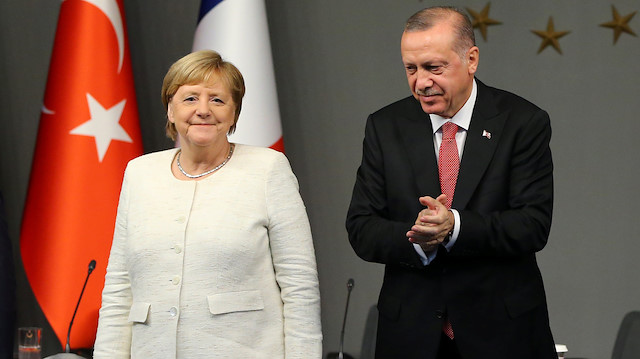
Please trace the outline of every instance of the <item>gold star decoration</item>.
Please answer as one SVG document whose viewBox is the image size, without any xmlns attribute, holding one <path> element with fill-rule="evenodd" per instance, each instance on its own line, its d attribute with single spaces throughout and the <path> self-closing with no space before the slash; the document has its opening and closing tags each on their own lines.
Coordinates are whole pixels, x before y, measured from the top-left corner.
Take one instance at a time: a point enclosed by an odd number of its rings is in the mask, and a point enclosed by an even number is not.
<svg viewBox="0 0 640 359">
<path fill-rule="evenodd" d="M 569 31 L 564 31 L 556 32 L 555 29 L 552 17 L 549 18 L 546 31 L 534 30 L 530 30 L 535 34 L 543 39 L 540 47 L 538 51 L 538 54 L 542 52 L 546 47 L 550 45 L 554 47 L 558 53 L 562 54 L 558 40 L 560 38 L 571 32 Z"/>
<path fill-rule="evenodd" d="M 477 12 L 469 8 L 467 10 L 473 18 L 472 24 L 473 28 L 479 28 L 483 38 L 486 43 L 487 39 L 487 27 L 493 25 L 498 25 L 503 23 L 490 18 L 489 17 L 490 1 L 483 9 L 480 13 Z"/>
<path fill-rule="evenodd" d="M 624 32 L 634 36 L 637 36 L 632 30 L 628 24 L 628 23 L 633 17 L 636 13 L 634 10 L 634 12 L 623 17 L 620 16 L 615 7 L 612 5 L 613 20 L 606 23 L 600 24 L 601 27 L 605 27 L 610 28 L 614 30 L 614 43 L 615 45 L 621 33 Z"/>
</svg>

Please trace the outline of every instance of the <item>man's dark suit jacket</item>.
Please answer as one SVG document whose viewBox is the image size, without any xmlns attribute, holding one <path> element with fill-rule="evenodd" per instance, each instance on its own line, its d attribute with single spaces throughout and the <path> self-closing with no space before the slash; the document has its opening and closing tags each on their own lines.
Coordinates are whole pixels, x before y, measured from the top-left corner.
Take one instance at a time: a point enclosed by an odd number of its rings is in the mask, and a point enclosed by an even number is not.
<svg viewBox="0 0 640 359">
<path fill-rule="evenodd" d="M 422 207 L 417 198 L 427 195 L 435 198 L 441 193 L 430 119 L 415 98 L 409 96 L 370 115 L 366 125 L 362 162 L 358 172 L 346 223 L 350 242 L 358 256 L 367 261 L 385 264 L 384 280 L 378 302 L 379 317 L 376 358 L 428 359 L 435 358 L 445 315 L 449 318 L 454 330 L 457 344 L 463 358 L 493 359 L 510 358 L 526 359 L 557 358 L 550 329 L 544 287 L 535 256 L 546 244 L 551 224 L 553 197 L 552 158 L 549 146 L 551 131 L 548 113 L 514 94 L 486 86 L 477 80 L 478 94 L 466 140 L 452 207 L 460 212 L 460 233 L 450 253 L 440 246 L 435 261 L 424 267 L 406 235 Z"/>
</svg>

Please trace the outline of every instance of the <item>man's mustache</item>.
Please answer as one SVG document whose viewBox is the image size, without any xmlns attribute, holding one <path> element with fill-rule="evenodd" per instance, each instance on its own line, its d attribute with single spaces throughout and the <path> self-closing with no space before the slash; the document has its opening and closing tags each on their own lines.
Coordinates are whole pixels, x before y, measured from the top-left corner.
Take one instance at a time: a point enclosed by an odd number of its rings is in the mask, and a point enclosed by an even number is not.
<svg viewBox="0 0 640 359">
<path fill-rule="evenodd" d="M 441 90 L 433 88 L 429 88 L 427 89 L 417 90 L 416 93 L 417 95 L 422 96 L 428 96 L 443 95 L 443 93 Z"/>
</svg>

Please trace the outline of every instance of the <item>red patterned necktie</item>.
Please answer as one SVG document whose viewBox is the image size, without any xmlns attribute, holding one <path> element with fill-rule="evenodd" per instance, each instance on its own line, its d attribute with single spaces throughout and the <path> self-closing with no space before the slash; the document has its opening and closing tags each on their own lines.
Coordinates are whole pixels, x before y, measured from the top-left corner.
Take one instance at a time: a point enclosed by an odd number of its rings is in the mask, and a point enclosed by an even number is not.
<svg viewBox="0 0 640 359">
<path fill-rule="evenodd" d="M 446 207 L 450 210 L 452 202 L 459 172 L 459 158 L 458 149 L 455 137 L 458 129 L 457 125 L 448 121 L 442 127 L 442 141 L 439 150 L 439 159 L 438 163 L 440 184 L 442 193 L 447 195 Z M 451 339 L 455 338 L 454 337 L 453 329 L 448 318 L 445 318 L 442 329 L 445 335 Z"/>
<path fill-rule="evenodd" d="M 439 170 L 439 176 L 442 193 L 447 195 L 446 207 L 451 208 L 453 198 L 459 170 L 459 158 L 458 149 L 455 137 L 458 129 L 457 125 L 448 121 L 442 127 L 442 140 L 439 151 L 439 160 L 438 164 Z"/>
</svg>

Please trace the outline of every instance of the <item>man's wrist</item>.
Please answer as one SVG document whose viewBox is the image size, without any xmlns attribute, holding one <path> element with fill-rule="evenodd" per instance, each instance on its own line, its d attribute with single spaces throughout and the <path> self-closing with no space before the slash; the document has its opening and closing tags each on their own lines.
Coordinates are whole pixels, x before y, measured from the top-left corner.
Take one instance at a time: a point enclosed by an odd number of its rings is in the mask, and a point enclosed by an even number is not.
<svg viewBox="0 0 640 359">
<path fill-rule="evenodd" d="M 450 208 L 448 211 L 449 220 L 451 223 L 451 228 L 450 230 L 445 237 L 443 241 L 443 245 L 444 243 L 445 245 L 449 243 L 453 237 L 455 229 L 455 225 L 456 219 L 455 213 Z"/>
<path fill-rule="evenodd" d="M 452 227 L 451 231 L 448 232 L 443 241 L 443 244 L 448 244 L 451 239 L 453 235 L 453 229 Z"/>
</svg>

